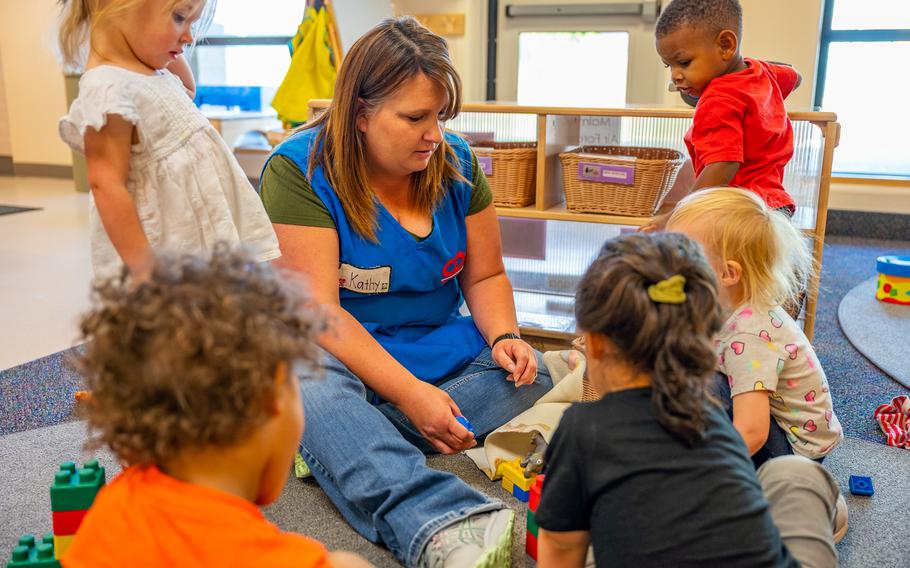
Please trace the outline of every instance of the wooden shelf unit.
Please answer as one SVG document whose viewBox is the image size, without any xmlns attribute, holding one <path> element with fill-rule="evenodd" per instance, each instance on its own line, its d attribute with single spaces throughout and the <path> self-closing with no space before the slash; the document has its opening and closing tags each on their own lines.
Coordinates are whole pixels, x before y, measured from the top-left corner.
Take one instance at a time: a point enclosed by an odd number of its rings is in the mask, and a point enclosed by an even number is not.
<svg viewBox="0 0 910 568">
<path fill-rule="evenodd" d="M 581 120 L 587 117 L 602 117 L 616 120 L 617 129 L 622 118 L 661 119 L 691 119 L 695 111 L 688 108 L 667 108 L 631 106 L 612 108 L 583 108 L 524 106 L 508 103 L 465 103 L 460 113 L 531 115 L 536 116 L 537 170 L 535 201 L 532 205 L 521 208 L 496 207 L 499 216 L 559 221 L 585 222 L 631 226 L 642 226 L 651 218 L 592 213 L 573 212 L 566 209 L 559 153 L 580 145 Z M 805 310 L 804 330 L 809 338 L 813 338 L 826 224 L 833 153 L 839 142 L 840 128 L 836 114 L 830 112 L 798 111 L 788 113 L 794 123 L 808 123 L 819 129 L 821 137 L 818 148 L 811 149 L 818 152 L 817 165 L 807 175 L 818 179 L 813 191 L 814 199 L 807 203 L 798 203 L 798 207 L 806 207 L 815 212 L 814 224 L 800 227 L 813 241 L 813 255 L 819 270 L 810 280 Z M 330 104 L 331 100 L 310 100 L 310 117 L 318 116 Z M 527 333 L 551 340 L 556 339 L 554 333 L 569 337 L 564 333 L 528 328 Z M 812 167 L 802 163 L 799 167 Z"/>
</svg>

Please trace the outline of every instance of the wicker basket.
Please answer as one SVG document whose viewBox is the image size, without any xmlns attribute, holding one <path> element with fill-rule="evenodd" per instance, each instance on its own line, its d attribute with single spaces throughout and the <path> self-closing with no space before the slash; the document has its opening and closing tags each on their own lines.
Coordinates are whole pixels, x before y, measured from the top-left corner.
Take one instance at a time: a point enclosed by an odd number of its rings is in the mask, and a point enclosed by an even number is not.
<svg viewBox="0 0 910 568">
<path fill-rule="evenodd" d="M 677 175 L 685 160 L 680 152 L 670 149 L 620 146 L 582 146 L 559 155 L 563 169 L 563 178 L 567 209 L 577 212 L 603 213 L 634 216 L 650 216 L 656 213 L 675 181 Z"/>
<path fill-rule="evenodd" d="M 535 199 L 537 159 L 537 143 L 513 142 L 481 142 L 479 146 L 472 148 L 482 168 L 486 159 L 490 167 L 485 169 L 495 205 L 503 207 L 524 207 L 533 203 Z"/>
</svg>

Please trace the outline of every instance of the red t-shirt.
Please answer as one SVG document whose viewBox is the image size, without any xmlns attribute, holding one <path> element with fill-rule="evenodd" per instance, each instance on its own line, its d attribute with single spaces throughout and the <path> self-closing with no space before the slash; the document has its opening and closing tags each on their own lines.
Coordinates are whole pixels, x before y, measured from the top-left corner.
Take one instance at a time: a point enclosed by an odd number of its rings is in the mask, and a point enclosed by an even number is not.
<svg viewBox="0 0 910 568">
<path fill-rule="evenodd" d="M 326 549 L 321 543 L 297 534 L 283 532 L 267 520 L 255 505 L 237 496 L 213 489 L 183 482 L 166 475 L 155 467 L 130 467 L 100 491 L 61 561 L 64 568 L 145 567 L 244 567 L 259 566 L 297 568 L 329 568 Z"/>
<path fill-rule="evenodd" d="M 793 130 L 783 102 L 796 86 L 799 75 L 793 68 L 745 58 L 747 68 L 740 72 L 723 75 L 712 80 L 698 100 L 692 126 L 684 137 L 697 176 L 708 165 L 718 162 L 738 162 L 741 166 L 729 185 L 751 190 L 759 194 L 771 209 L 787 207 L 795 211 L 795 203 L 783 186 L 784 168 L 793 155 Z"/>
</svg>

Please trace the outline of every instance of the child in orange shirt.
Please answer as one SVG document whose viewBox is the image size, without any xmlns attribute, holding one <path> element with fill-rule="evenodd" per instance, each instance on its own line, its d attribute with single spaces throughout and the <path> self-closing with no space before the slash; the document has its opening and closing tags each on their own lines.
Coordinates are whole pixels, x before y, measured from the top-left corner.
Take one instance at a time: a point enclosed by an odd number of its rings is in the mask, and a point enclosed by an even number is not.
<svg viewBox="0 0 910 568">
<path fill-rule="evenodd" d="M 100 285 L 96 290 L 96 306 L 80 323 L 87 347 L 79 362 L 92 396 L 82 403 L 93 438 L 89 446 L 108 445 L 126 469 L 100 492 L 61 561 L 65 568 L 131 566 L 180 566 L 361 567 L 370 565 L 354 554 L 328 553 L 322 544 L 300 535 L 283 532 L 267 520 L 256 506 L 272 503 L 283 490 L 304 425 L 298 379 L 290 369 L 294 361 L 315 362 L 318 355 L 314 337 L 322 325 L 271 269 L 222 244 L 216 246 L 211 259 L 188 256 L 160 257 L 147 281 L 135 287 L 123 278 Z"/>
</svg>

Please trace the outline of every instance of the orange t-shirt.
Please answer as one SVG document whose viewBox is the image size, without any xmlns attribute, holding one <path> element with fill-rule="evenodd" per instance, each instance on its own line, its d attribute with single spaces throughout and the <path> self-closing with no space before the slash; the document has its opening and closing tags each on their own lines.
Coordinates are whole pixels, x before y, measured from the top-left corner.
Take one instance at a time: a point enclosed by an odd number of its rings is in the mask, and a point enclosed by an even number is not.
<svg viewBox="0 0 910 568">
<path fill-rule="evenodd" d="M 100 491 L 61 562 L 65 568 L 190 566 L 195 567 L 258 567 L 328 568 L 327 551 L 321 543 L 297 534 L 283 532 L 267 520 L 255 505 L 239 497 L 217 490 L 183 482 L 168 476 L 155 467 L 130 467 Z"/>
</svg>

